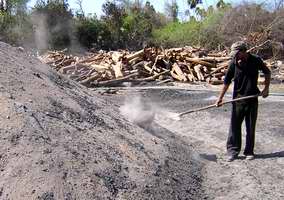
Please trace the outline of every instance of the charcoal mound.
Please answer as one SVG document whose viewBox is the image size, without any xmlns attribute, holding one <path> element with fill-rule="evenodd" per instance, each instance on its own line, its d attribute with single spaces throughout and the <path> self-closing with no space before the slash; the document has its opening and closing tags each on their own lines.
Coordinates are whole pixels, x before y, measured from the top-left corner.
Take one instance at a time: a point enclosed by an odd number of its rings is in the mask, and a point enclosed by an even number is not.
<svg viewBox="0 0 284 200">
<path fill-rule="evenodd" d="M 118 107 L 97 94 L 93 93 L 84 87 L 60 75 L 21 48 L 13 47 L 0 41 L 0 144 L 0 200 L 25 200 L 38 199 L 42 200 L 127 199 L 203 199 L 201 164 L 194 157 L 191 147 L 180 138 L 167 130 L 154 123 L 155 129 L 145 130 L 129 122 L 120 115 Z"/>
</svg>

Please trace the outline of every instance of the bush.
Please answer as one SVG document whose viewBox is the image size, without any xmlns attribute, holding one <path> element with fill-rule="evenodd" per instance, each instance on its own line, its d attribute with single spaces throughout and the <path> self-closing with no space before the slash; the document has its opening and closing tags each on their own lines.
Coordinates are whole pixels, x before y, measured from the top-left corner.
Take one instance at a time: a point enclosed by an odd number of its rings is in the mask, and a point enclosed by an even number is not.
<svg viewBox="0 0 284 200">
<path fill-rule="evenodd" d="M 191 20 L 191 21 L 184 23 L 177 22 L 173 22 L 165 26 L 165 27 L 161 29 L 157 29 L 153 31 L 153 39 L 157 45 L 162 46 L 166 48 L 179 46 L 192 45 L 197 45 L 199 42 L 199 34 L 201 26 L 201 23 L 195 20 Z"/>
<path fill-rule="evenodd" d="M 0 39 L 7 42 L 14 42 L 14 37 L 11 37 L 9 33 L 9 31 L 13 26 L 13 25 L 15 22 L 15 17 L 14 17 L 10 15 L 6 12 L 4 12 L 0 11 Z"/>
<path fill-rule="evenodd" d="M 90 19 L 86 18 L 86 19 L 77 20 L 76 24 L 76 28 L 75 33 L 76 31 L 76 37 L 82 46 L 89 48 L 95 47 L 93 46 L 98 43 L 98 38 L 100 30 L 101 27 L 100 27 L 99 23 L 100 22 L 95 19 Z"/>
<path fill-rule="evenodd" d="M 124 18 L 123 21 L 123 25 L 122 27 L 124 36 L 124 40 L 126 44 L 127 48 L 132 49 L 134 50 L 138 48 L 139 49 L 143 47 L 143 43 L 148 41 L 151 36 L 152 28 L 153 25 L 150 20 L 144 17 L 143 13 L 132 13 Z"/>
<path fill-rule="evenodd" d="M 166 47 L 170 47 L 190 45 L 196 45 L 205 47 L 209 48 L 213 48 L 219 45 L 222 41 L 223 37 L 220 33 L 218 24 L 220 19 L 223 15 L 223 13 L 215 13 L 200 21 L 193 19 L 192 18 L 189 22 L 183 23 L 176 22 L 169 24 L 165 27 L 161 29 L 158 29 L 153 32 L 153 36 L 158 45 L 161 45 Z"/>
<path fill-rule="evenodd" d="M 15 15 L 13 15 L 7 12 L 0 12 L 0 40 L 2 40 L 8 43 L 19 45 L 29 45 L 32 43 L 33 39 L 33 32 L 32 25 L 27 14 Z"/>
<path fill-rule="evenodd" d="M 223 19 L 225 10 L 220 9 L 222 10 L 216 10 L 209 14 L 202 22 L 201 29 L 200 27 L 199 39 L 200 45 L 206 48 L 211 49 L 221 48 L 225 46 L 224 35 L 221 30 L 221 26 L 220 21 Z"/>
</svg>

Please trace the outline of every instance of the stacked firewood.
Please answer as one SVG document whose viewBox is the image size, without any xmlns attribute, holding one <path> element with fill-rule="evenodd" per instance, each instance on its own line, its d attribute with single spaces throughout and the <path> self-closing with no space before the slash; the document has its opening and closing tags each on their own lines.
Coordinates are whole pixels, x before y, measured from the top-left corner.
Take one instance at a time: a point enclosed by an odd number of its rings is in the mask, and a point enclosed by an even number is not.
<svg viewBox="0 0 284 200">
<path fill-rule="evenodd" d="M 283 62 L 279 60 L 275 61 L 271 61 L 267 60 L 266 63 L 267 66 L 271 69 L 272 73 L 272 78 L 273 80 L 277 80 L 283 82 L 284 82 L 284 64 Z"/>
<path fill-rule="evenodd" d="M 40 57 L 41 61 L 48 64 L 61 73 L 66 75 L 70 78 L 79 82 L 87 87 L 108 86 L 118 86 L 126 82 L 130 82 L 136 84 L 143 82 L 154 81 L 158 84 L 175 81 L 188 82 L 196 82 L 205 81 L 212 84 L 221 84 L 228 66 L 230 59 L 225 52 L 206 52 L 204 49 L 189 47 L 167 49 L 151 48 L 146 48 L 136 52 L 120 51 L 99 51 L 90 53 L 84 56 L 76 56 L 68 55 L 64 51 L 50 51 Z"/>
<path fill-rule="evenodd" d="M 211 84 L 222 84 L 230 60 L 225 51 L 221 52 L 208 52 L 202 49 L 190 47 L 164 49 L 148 48 L 135 52 L 121 51 L 112 51 L 108 52 L 104 51 L 92 52 L 87 55 L 79 57 L 65 54 L 66 50 L 60 51 L 50 51 L 39 57 L 43 62 L 48 64 L 61 73 L 66 75 L 70 78 L 79 82 L 87 87 L 108 86 L 119 86 L 125 82 L 129 82 L 136 84 L 153 81 L 157 84 L 160 84 L 174 81 L 187 82 L 207 82 Z M 282 61 L 269 60 L 264 61 L 272 71 L 273 79 L 284 82 L 284 65 Z M 262 82 L 261 77 L 258 81 Z"/>
</svg>

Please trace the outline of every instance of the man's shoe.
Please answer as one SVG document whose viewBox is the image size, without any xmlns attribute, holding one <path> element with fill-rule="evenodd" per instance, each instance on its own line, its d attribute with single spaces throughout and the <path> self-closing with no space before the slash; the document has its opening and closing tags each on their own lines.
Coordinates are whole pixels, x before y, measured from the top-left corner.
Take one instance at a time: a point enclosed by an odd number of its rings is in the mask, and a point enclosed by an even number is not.
<svg viewBox="0 0 284 200">
<path fill-rule="evenodd" d="M 253 160 L 254 159 L 254 155 L 247 155 L 245 156 L 246 160 Z"/>
<path fill-rule="evenodd" d="M 233 155 L 229 155 L 226 159 L 227 162 L 231 162 L 235 160 L 236 158 L 237 160 L 237 156 Z"/>
</svg>

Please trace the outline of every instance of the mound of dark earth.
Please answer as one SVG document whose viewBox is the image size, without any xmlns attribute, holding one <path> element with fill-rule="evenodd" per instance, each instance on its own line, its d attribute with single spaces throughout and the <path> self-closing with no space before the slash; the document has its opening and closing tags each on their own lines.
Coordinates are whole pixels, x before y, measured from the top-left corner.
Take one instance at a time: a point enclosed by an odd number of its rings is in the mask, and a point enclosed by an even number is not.
<svg viewBox="0 0 284 200">
<path fill-rule="evenodd" d="M 82 86 L 61 76 L 38 60 L 19 49 L 0 42 L 0 104 L 1 108 L 0 117 L 0 200 L 38 199 L 42 200 L 127 199 L 202 199 L 201 178 L 200 173 L 201 165 L 196 161 L 190 147 L 183 140 L 167 130 L 154 123 L 154 127 L 147 131 L 125 120 L 119 113 L 119 108 L 98 95 L 94 95 Z"/>
</svg>

